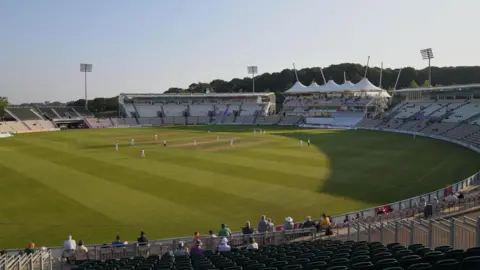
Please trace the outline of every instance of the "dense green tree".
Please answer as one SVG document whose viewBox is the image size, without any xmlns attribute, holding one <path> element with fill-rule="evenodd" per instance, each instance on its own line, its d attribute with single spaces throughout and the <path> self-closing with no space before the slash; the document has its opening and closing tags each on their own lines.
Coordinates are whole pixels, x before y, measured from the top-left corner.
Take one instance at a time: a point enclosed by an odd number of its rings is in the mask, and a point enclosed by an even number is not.
<svg viewBox="0 0 480 270">
<path fill-rule="evenodd" d="M 188 88 L 184 89 L 177 87 L 171 87 L 165 93 L 204 93 L 208 88 L 210 92 L 223 93 L 228 93 L 241 92 L 245 93 L 252 92 L 252 77 L 246 77 L 244 78 L 235 78 L 229 81 L 218 79 L 208 82 L 200 82 L 192 83 Z M 432 81 L 434 85 L 446 85 L 476 83 L 480 81 L 480 66 L 465 67 L 461 66 L 459 67 L 432 67 Z M 255 77 L 255 92 L 275 92 L 277 96 L 277 103 L 281 104 L 284 99 L 282 93 L 293 85 L 296 80 L 295 72 L 291 69 L 285 69 L 279 72 L 267 73 L 261 74 Z M 323 68 L 323 72 L 325 76 L 325 81 L 332 79 L 338 83 L 343 83 L 344 79 L 344 71 L 346 74 L 346 78 L 354 83 L 358 82 L 363 78 L 365 71 L 365 67 L 359 64 L 343 63 Z M 428 68 L 417 70 L 411 67 L 407 67 L 402 69 L 396 89 L 415 87 L 420 87 L 418 82 L 425 82 L 420 86 L 425 88 L 428 84 Z M 94 112 L 107 111 L 118 111 L 118 101 L 116 96 L 112 98 L 97 98 L 89 101 L 89 109 Z M 313 80 L 322 85 L 324 81 L 319 67 L 299 69 L 297 73 L 300 82 L 308 86 Z M 400 69 L 394 69 L 388 68 L 383 70 L 382 77 L 382 86 L 384 89 L 393 90 Z M 378 85 L 380 77 L 380 69 L 376 67 L 368 68 L 367 77 L 373 84 Z M 69 105 L 80 106 L 84 106 L 85 101 L 81 99 L 80 100 L 69 102 Z"/>
<path fill-rule="evenodd" d="M 0 117 L 3 117 L 5 112 L 5 108 L 7 108 L 9 103 L 8 102 L 8 98 L 6 97 L 0 97 Z"/>
</svg>

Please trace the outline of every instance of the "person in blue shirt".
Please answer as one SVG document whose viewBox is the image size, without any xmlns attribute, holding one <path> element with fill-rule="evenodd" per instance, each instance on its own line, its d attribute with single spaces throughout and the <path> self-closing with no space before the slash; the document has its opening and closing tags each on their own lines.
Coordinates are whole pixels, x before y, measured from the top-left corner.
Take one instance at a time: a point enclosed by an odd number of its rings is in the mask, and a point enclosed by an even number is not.
<svg viewBox="0 0 480 270">
<path fill-rule="evenodd" d="M 119 235 L 117 235 L 115 241 L 112 242 L 112 246 L 115 247 L 123 247 L 125 246 L 125 242 L 121 241 L 121 239 Z"/>
</svg>

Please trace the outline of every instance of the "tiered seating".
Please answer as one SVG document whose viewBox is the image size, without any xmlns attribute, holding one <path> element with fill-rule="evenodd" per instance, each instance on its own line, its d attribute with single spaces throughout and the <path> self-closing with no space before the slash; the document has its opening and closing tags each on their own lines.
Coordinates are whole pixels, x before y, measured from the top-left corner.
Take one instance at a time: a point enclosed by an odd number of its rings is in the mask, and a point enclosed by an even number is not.
<svg viewBox="0 0 480 270">
<path fill-rule="evenodd" d="M 187 109 L 186 106 L 187 105 L 180 104 L 182 105 L 172 104 L 167 104 L 162 106 L 165 114 L 165 116 L 183 116 L 183 112 Z"/>
<path fill-rule="evenodd" d="M 32 130 L 44 130 L 43 126 L 38 122 L 40 121 L 34 120 L 29 120 L 25 121 L 22 121 Z"/>
<path fill-rule="evenodd" d="M 458 127 L 449 131 L 444 134 L 443 135 L 443 136 L 455 139 L 460 140 L 464 137 L 474 133 L 480 132 L 480 126 L 475 125 L 463 124 Z"/>
<path fill-rule="evenodd" d="M 265 125 L 270 125 L 275 124 L 280 120 L 281 116 L 275 115 L 273 116 L 259 116 L 256 121 L 256 124 Z"/>
<path fill-rule="evenodd" d="M 441 122 L 443 123 L 435 123 L 430 125 L 421 131 L 422 132 L 429 135 L 438 135 L 451 129 L 457 124 L 455 123 L 447 123 Z"/>
<path fill-rule="evenodd" d="M 446 103 L 441 103 L 435 102 L 431 104 L 429 106 L 423 110 L 422 111 L 422 112 L 424 116 L 428 116 L 437 110 L 446 105 L 448 104 Z"/>
<path fill-rule="evenodd" d="M 140 117 L 157 117 L 158 115 L 158 111 L 161 111 L 162 108 L 161 107 L 159 104 L 155 105 L 145 104 L 136 104 L 136 106 L 138 113 Z"/>
<path fill-rule="evenodd" d="M 237 123 L 248 124 L 253 124 L 253 122 L 255 118 L 254 116 L 250 115 L 246 116 L 242 116 L 238 117 L 236 121 Z"/>
<path fill-rule="evenodd" d="M 53 119 L 58 118 L 58 115 L 51 109 L 53 108 L 48 108 L 44 107 L 40 108 L 41 107 L 37 108 L 38 112 L 44 116 L 46 115 L 48 118 Z"/>
<path fill-rule="evenodd" d="M 403 118 L 407 118 L 414 115 L 416 113 L 420 111 L 423 105 L 423 103 L 408 103 L 400 109 L 400 113 L 399 113 L 394 117 L 398 119 L 398 118 L 402 119 Z"/>
<path fill-rule="evenodd" d="M 15 130 L 7 123 L 9 122 L 0 122 L 0 132 L 15 132 Z"/>
<path fill-rule="evenodd" d="M 127 115 L 127 117 L 132 117 L 132 114 L 136 114 L 136 111 L 134 106 L 132 106 L 134 105 L 130 103 L 126 103 L 123 105 Z"/>
<path fill-rule="evenodd" d="M 398 243 L 391 243 L 386 245 L 380 242 L 365 242 L 321 240 L 317 241 L 297 242 L 278 245 L 265 245 L 256 250 L 247 250 L 235 248 L 227 252 L 214 252 L 208 249 L 201 254 L 183 255 L 174 252 L 175 256 L 166 252 L 161 258 L 157 255 L 152 255 L 146 258 L 142 257 L 124 258 L 118 260 L 112 259 L 101 261 L 88 261 L 78 266 L 75 270 L 192 270 L 280 270 L 303 269 L 311 270 L 315 269 L 324 270 L 354 270 L 358 269 L 369 270 L 401 270 L 405 269 L 414 270 L 425 269 L 448 270 L 475 270 L 480 268 L 480 248 L 471 248 L 466 250 L 454 249 L 449 246 L 440 246 L 433 249 L 426 247 L 421 244 L 415 244 L 404 246 Z"/>
<path fill-rule="evenodd" d="M 113 126 L 112 123 L 109 118 L 86 118 L 86 120 L 91 127 L 94 128 L 102 128 L 109 127 Z"/>
<path fill-rule="evenodd" d="M 73 107 L 72 109 L 77 112 L 77 114 L 83 117 L 90 116 L 92 116 L 92 113 L 86 110 L 85 107 Z"/>
<path fill-rule="evenodd" d="M 57 107 L 55 108 L 51 108 L 62 118 L 75 118 L 80 116 L 73 108 L 65 107 Z"/>
<path fill-rule="evenodd" d="M 448 112 L 462 104 L 464 102 L 460 100 L 461 101 L 453 101 L 446 106 L 445 106 L 431 115 L 433 117 L 440 117 L 444 115 Z"/>
<path fill-rule="evenodd" d="M 382 120 L 372 119 L 366 118 L 362 120 L 357 124 L 357 127 L 372 128 L 373 128 L 378 125 L 382 123 Z"/>
<path fill-rule="evenodd" d="M 21 120 L 23 121 L 28 120 L 43 120 L 29 108 L 7 108 L 7 110 L 14 114 L 16 116 Z"/>
<path fill-rule="evenodd" d="M 301 119 L 301 116 L 286 116 L 281 120 L 280 124 L 291 125 L 297 124 Z"/>
<path fill-rule="evenodd" d="M 213 106 L 211 105 L 197 104 L 193 104 L 195 105 L 190 105 L 190 115 L 193 116 L 208 116 L 208 112 L 213 110 Z"/>
<path fill-rule="evenodd" d="M 448 118 L 443 121 L 447 122 L 459 122 L 467 119 L 479 113 L 480 111 L 480 104 L 478 103 L 471 103 L 464 105 L 453 111 L 453 114 L 448 117 Z"/>
<path fill-rule="evenodd" d="M 164 124 L 174 124 L 174 118 L 176 117 L 170 116 L 166 116 L 162 119 L 164 120 Z"/>
<path fill-rule="evenodd" d="M 254 115 L 258 107 L 257 104 L 246 103 L 242 105 L 242 110 L 240 114 L 241 116 Z M 252 121 L 253 123 L 253 120 Z"/>
<path fill-rule="evenodd" d="M 29 129 L 23 122 L 19 122 L 11 121 L 12 122 L 8 122 L 8 124 L 13 130 L 17 132 L 28 131 Z"/>
<path fill-rule="evenodd" d="M 234 116 L 229 116 L 225 117 L 225 118 L 223 122 L 224 123 L 233 123 L 234 119 Z"/>
</svg>

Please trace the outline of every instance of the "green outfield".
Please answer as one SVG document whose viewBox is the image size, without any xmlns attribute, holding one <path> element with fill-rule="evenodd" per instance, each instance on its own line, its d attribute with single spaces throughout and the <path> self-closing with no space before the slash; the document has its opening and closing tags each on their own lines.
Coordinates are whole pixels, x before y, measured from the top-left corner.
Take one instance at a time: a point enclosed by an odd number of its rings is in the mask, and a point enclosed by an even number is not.
<svg viewBox="0 0 480 270">
<path fill-rule="evenodd" d="M 118 232 L 124 240 L 134 241 L 142 229 L 150 239 L 192 235 L 195 230 L 205 234 L 211 229 L 217 232 L 221 223 L 226 223 L 235 232 L 249 220 L 255 225 L 261 215 L 265 214 L 280 225 L 288 215 L 301 222 L 307 215 L 318 217 L 324 212 L 333 215 L 395 201 L 437 189 L 470 176 L 479 168 L 480 155 L 458 146 L 441 141 L 386 132 L 297 129 L 293 128 L 267 127 L 267 135 L 253 134 L 254 127 L 202 126 L 178 127 L 78 130 L 18 135 L 0 140 L 0 248 L 23 248 L 32 240 L 38 246 L 61 245 L 68 234 L 89 244 L 111 242 Z M 314 145 L 299 147 L 299 139 L 305 142 L 309 137 Z M 146 151 L 146 158 L 139 157 L 142 148 Z M 115 151 L 115 140 L 120 143 L 119 152 Z M 135 146 L 130 145 L 131 137 L 135 138 Z M 161 142 L 165 139 L 168 145 L 165 149 Z M 158 141 L 154 140 L 154 133 L 158 133 Z M 198 145 L 192 146 L 194 138 Z M 234 146 L 228 143 L 233 138 Z"/>
</svg>

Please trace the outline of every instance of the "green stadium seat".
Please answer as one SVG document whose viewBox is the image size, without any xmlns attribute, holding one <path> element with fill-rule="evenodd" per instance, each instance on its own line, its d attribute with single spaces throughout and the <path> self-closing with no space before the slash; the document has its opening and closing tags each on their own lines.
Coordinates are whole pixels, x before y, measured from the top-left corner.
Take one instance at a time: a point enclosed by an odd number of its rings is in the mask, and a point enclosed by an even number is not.
<svg viewBox="0 0 480 270">
<path fill-rule="evenodd" d="M 463 270 L 476 270 L 480 269 L 480 256 L 472 256 L 468 257 L 465 257 L 461 263 L 460 269 Z"/>
<path fill-rule="evenodd" d="M 453 259 L 444 259 L 446 260 L 441 260 L 436 263 L 435 265 L 435 269 L 438 270 L 458 270 L 460 266 L 460 264 L 457 260 Z"/>
<path fill-rule="evenodd" d="M 446 251 L 454 249 L 452 247 L 448 245 L 443 245 L 445 246 L 441 246 L 435 247 L 434 251 L 439 251 L 443 253 L 448 252 Z"/>
<path fill-rule="evenodd" d="M 422 259 L 420 256 L 416 255 L 409 255 L 404 257 L 399 261 L 399 265 L 405 269 L 408 269 L 409 266 L 415 264 L 421 263 Z"/>
<path fill-rule="evenodd" d="M 351 265 L 350 269 L 355 270 L 374 270 L 375 268 L 375 266 L 370 262 L 358 262 L 360 263 L 352 264 L 352 267 Z"/>
<path fill-rule="evenodd" d="M 399 265 L 398 261 L 392 258 L 388 259 L 384 259 L 376 262 L 375 265 L 375 269 L 381 270 L 384 269 L 391 267 L 397 266 Z"/>
<path fill-rule="evenodd" d="M 419 264 L 414 264 L 408 267 L 407 269 L 410 270 L 422 270 L 433 269 L 433 266 L 431 264 L 427 263 L 417 263 Z"/>
</svg>

